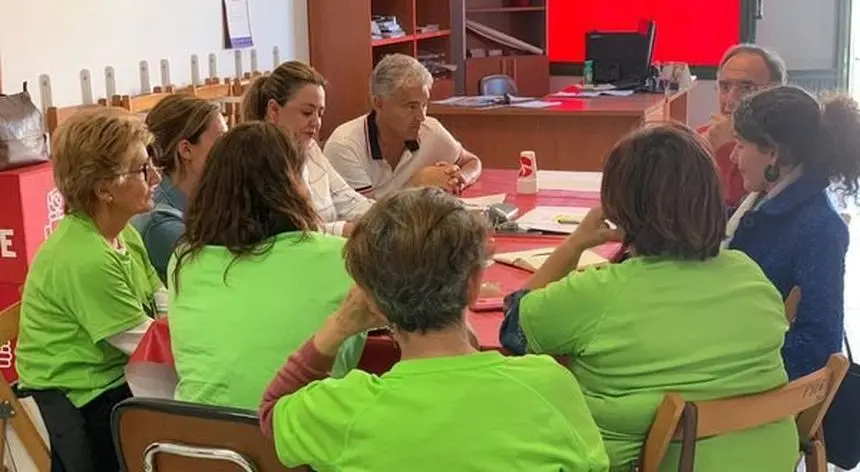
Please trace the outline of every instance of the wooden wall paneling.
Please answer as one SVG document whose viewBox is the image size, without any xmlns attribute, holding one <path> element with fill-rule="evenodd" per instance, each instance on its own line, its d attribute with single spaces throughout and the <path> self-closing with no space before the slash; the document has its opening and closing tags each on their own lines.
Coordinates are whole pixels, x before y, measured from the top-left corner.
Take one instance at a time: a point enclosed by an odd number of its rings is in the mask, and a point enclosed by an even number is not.
<svg viewBox="0 0 860 472">
<path fill-rule="evenodd" d="M 339 125 L 364 113 L 369 109 L 370 105 L 367 81 L 372 70 L 373 54 L 370 44 L 371 0 L 313 0 L 308 3 L 308 22 L 311 65 L 327 78 L 327 108 L 320 135 L 323 140 Z"/>
</svg>

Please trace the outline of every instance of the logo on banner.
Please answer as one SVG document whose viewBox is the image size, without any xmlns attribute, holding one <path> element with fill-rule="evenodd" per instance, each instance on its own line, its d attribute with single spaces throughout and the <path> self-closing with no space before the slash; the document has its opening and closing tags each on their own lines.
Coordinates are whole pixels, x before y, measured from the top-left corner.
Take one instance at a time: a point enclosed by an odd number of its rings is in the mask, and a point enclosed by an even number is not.
<svg viewBox="0 0 860 472">
<path fill-rule="evenodd" d="M 44 238 L 47 239 L 54 230 L 59 222 L 64 218 L 64 200 L 61 194 L 56 188 L 52 188 L 47 194 L 46 198 L 47 212 L 47 222 L 44 228 Z"/>
<path fill-rule="evenodd" d="M 13 363 L 13 351 L 11 341 L 9 341 L 0 348 L 0 369 L 8 369 L 12 367 Z"/>
</svg>

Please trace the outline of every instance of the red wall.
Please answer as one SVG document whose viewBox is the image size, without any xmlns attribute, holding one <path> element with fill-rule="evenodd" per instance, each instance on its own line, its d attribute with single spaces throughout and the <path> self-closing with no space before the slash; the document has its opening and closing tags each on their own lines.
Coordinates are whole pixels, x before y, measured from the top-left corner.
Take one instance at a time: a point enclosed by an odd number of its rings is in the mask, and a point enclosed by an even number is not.
<svg viewBox="0 0 860 472">
<path fill-rule="evenodd" d="M 736 0 L 615 0 L 603 2 L 606 6 L 597 6 L 599 2 L 580 0 L 547 0 L 548 5 L 549 57 L 551 62 L 583 62 L 585 54 L 585 33 L 589 31 L 636 31 L 640 20 L 651 19 L 656 20 L 657 30 L 654 60 L 659 62 L 674 61 L 686 62 L 694 66 L 716 66 L 725 50 L 740 40 L 740 2 Z"/>
</svg>

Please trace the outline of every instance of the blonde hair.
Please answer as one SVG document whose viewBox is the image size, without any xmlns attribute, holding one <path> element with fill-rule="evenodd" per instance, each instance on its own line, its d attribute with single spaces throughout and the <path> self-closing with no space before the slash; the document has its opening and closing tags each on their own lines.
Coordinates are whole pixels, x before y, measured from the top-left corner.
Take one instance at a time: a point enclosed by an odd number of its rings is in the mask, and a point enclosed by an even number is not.
<svg viewBox="0 0 860 472">
<path fill-rule="evenodd" d="M 324 77 L 311 66 L 301 61 L 294 60 L 283 63 L 268 75 L 257 77 L 244 94 L 241 107 L 242 111 L 243 121 L 266 120 L 268 101 L 273 100 L 283 107 L 295 94 L 298 90 L 306 85 L 317 85 L 325 88 L 326 82 Z"/>
<path fill-rule="evenodd" d="M 78 112 L 60 125 L 52 138 L 52 157 L 55 182 L 59 191 L 65 200 L 67 212 L 82 212 L 92 215 L 97 204 L 96 187 L 99 183 L 112 180 L 128 170 L 127 154 L 132 146 L 136 144 L 150 145 L 153 137 L 139 117 L 124 109 L 108 107 Z"/>
<path fill-rule="evenodd" d="M 155 151 L 153 159 L 155 165 L 171 176 L 175 173 L 183 171 L 183 164 L 178 151 L 180 143 L 185 139 L 193 144 L 197 143 L 212 121 L 220 115 L 220 109 L 218 105 L 197 97 L 181 94 L 173 94 L 160 101 L 148 114 L 145 120 L 147 127 L 154 136 L 154 143 Z"/>
</svg>

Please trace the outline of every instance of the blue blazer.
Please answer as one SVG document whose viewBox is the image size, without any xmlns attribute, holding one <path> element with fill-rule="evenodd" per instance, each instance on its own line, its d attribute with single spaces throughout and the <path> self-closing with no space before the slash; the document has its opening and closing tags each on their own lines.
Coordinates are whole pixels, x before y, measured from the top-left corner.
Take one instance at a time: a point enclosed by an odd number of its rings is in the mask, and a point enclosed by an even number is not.
<svg viewBox="0 0 860 472">
<path fill-rule="evenodd" d="M 801 298 L 795 321 L 787 333 L 782 351 L 785 367 L 790 379 L 796 379 L 823 367 L 832 353 L 841 352 L 843 333 L 845 259 L 849 241 L 848 226 L 833 207 L 826 192 L 828 179 L 812 175 L 804 175 L 795 182 L 756 209 L 743 216 L 729 247 L 743 251 L 757 262 L 785 299 L 794 285 L 801 288 Z"/>
</svg>

